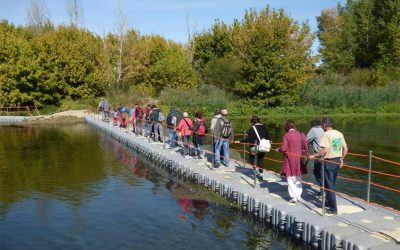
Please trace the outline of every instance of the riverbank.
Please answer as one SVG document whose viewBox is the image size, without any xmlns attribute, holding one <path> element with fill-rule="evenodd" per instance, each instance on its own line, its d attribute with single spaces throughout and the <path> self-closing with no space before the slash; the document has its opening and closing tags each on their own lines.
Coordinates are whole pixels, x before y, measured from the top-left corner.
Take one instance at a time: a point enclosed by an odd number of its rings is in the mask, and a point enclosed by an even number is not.
<svg viewBox="0 0 400 250">
<path fill-rule="evenodd" d="M 90 114 L 89 110 L 69 110 L 49 115 L 27 116 L 0 116 L 0 123 L 7 123 L 12 124 L 16 123 L 23 124 L 27 124 L 34 125 L 32 124 L 55 123 L 71 123 L 84 122 L 84 117 Z"/>
</svg>

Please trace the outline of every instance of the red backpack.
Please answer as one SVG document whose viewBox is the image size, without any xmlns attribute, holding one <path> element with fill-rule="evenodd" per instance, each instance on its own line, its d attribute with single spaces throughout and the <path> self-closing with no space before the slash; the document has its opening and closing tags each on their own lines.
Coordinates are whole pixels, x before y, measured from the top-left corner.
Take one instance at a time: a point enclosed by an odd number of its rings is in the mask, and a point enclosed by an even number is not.
<svg viewBox="0 0 400 250">
<path fill-rule="evenodd" d="M 196 132 L 197 132 L 197 134 L 201 136 L 205 135 L 207 131 L 206 132 L 206 127 L 205 122 L 206 121 L 202 120 L 201 119 L 200 124 Z"/>
<path fill-rule="evenodd" d="M 143 112 L 142 108 L 138 107 L 140 108 L 137 108 L 135 114 L 136 112 L 136 117 L 140 119 L 144 118 L 143 117 Z"/>
</svg>

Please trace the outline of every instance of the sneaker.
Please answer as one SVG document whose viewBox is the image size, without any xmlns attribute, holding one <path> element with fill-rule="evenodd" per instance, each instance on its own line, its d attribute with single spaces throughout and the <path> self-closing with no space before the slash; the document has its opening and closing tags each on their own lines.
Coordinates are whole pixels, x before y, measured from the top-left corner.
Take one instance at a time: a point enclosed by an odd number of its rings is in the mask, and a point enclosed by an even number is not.
<svg viewBox="0 0 400 250">
<path fill-rule="evenodd" d="M 214 168 L 219 168 L 220 164 L 221 163 L 214 163 Z"/>
<path fill-rule="evenodd" d="M 223 165 L 226 167 L 230 166 L 229 165 L 229 163 L 222 162 L 222 166 Z"/>
<path fill-rule="evenodd" d="M 299 201 L 295 198 L 291 199 L 287 202 L 297 204 L 298 202 Z"/>
<path fill-rule="evenodd" d="M 256 175 L 257 179 L 261 181 L 262 179 L 263 181 L 263 175 L 262 177 L 261 173 L 257 173 Z"/>
</svg>

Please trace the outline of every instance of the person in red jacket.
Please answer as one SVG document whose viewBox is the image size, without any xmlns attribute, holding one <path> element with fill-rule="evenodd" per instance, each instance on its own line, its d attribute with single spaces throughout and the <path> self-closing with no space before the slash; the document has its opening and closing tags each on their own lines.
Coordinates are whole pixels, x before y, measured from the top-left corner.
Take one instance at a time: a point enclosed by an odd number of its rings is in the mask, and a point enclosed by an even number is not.
<svg viewBox="0 0 400 250">
<path fill-rule="evenodd" d="M 190 140 L 192 132 L 193 124 L 192 120 L 189 117 L 188 113 L 184 111 L 183 115 L 183 119 L 179 122 L 178 126 L 178 130 L 180 133 L 184 146 L 184 156 L 190 156 Z"/>
</svg>

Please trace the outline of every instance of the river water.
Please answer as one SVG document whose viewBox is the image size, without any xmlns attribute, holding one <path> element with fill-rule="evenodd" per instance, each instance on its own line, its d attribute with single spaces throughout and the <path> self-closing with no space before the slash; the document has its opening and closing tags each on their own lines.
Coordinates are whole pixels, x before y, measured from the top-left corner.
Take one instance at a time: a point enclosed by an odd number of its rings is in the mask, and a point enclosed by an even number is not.
<svg viewBox="0 0 400 250">
<path fill-rule="evenodd" d="M 243 249 L 303 249 L 302 243 L 288 237 L 274 230 L 262 226 L 252 221 L 224 199 L 198 185 L 187 183 L 173 177 L 143 161 L 140 157 L 113 139 L 86 124 L 63 126 L 25 127 L 8 126 L 0 128 L 0 249 Z"/>
<path fill-rule="evenodd" d="M 0 127 L 0 249 L 191 249 L 265 249 L 303 249 L 308 248 L 299 242 L 267 227 L 262 226 L 252 221 L 224 199 L 200 186 L 182 181 L 145 162 L 137 155 L 119 143 L 86 124 L 81 123 L 72 125 L 34 126 L 29 127 L 7 126 Z M 400 123 L 398 119 L 388 118 L 334 118 L 335 125 L 345 136 L 351 151 L 365 154 L 371 148 L 377 156 L 400 162 Z M 371 201 L 399 209 L 399 194 L 373 186 Z M 365 199 L 366 183 L 353 183 L 338 179 L 338 190 Z M 274 142 L 279 142 L 283 134 L 282 119 L 274 120 L 265 119 Z M 373 174 L 372 181 L 386 186 L 399 189 L 398 179 Z M 385 164 L 374 160 L 373 169 L 399 175 L 399 166 Z M 349 169 L 341 169 L 341 175 L 358 179 L 366 179 L 366 173 Z M 236 134 L 248 129 L 249 120 L 233 120 Z M 363 167 L 367 166 L 367 158 L 348 157 L 347 164 Z M 308 119 L 299 119 L 297 123 L 300 130 L 308 132 Z M 266 168 L 279 172 L 280 164 L 267 160 Z M 281 155 L 271 152 L 268 157 L 281 160 Z M 305 178 L 313 182 L 312 174 Z M 240 159 L 240 154 L 233 155 Z"/>
</svg>

